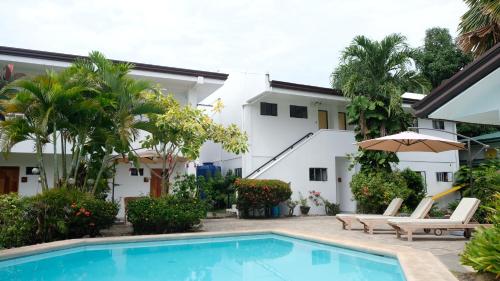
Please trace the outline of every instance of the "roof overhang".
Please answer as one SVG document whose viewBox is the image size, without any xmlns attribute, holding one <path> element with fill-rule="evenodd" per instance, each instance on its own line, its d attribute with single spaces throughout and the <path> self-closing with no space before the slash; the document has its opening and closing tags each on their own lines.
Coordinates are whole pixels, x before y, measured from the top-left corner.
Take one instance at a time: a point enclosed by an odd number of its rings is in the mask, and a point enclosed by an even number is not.
<svg viewBox="0 0 500 281">
<path fill-rule="evenodd" d="M 419 102 L 413 104 L 417 117 L 448 120 L 472 123 L 496 125 L 500 125 L 500 42 L 487 52 L 450 78 L 444 82 L 427 96 Z"/>
<path fill-rule="evenodd" d="M 296 96 L 306 97 L 321 100 L 330 100 L 335 101 L 348 102 L 349 100 L 338 90 L 330 88 L 307 85 L 274 80 L 269 81 L 269 89 L 260 93 L 246 101 L 248 104 L 253 103 L 257 101 L 266 96 L 274 94 Z M 418 94 L 413 94 L 413 96 L 409 96 L 406 94 L 402 96 L 403 108 L 411 108 L 411 105 L 419 100 Z"/>
<path fill-rule="evenodd" d="M 151 81 L 160 85 L 165 92 L 177 94 L 185 94 L 194 88 L 199 96 L 198 99 L 200 101 L 221 87 L 228 78 L 228 74 L 180 68 L 170 67 L 140 63 L 113 60 L 111 61 L 130 63 L 134 65 L 134 69 L 129 73 L 133 77 Z M 0 46 L 0 65 L 11 64 L 15 65 L 14 71 L 17 73 L 24 73 L 27 75 L 36 75 L 44 72 L 48 69 L 53 69 L 59 71 L 67 67 L 77 59 L 87 58 L 85 56 L 25 49 Z"/>
</svg>

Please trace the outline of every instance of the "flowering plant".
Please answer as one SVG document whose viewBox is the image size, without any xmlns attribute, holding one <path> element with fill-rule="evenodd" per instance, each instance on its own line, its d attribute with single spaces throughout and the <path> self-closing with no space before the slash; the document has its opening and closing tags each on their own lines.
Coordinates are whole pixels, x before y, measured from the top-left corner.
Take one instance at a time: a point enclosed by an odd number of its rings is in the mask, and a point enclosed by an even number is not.
<svg viewBox="0 0 500 281">
<path fill-rule="evenodd" d="M 309 200 L 311 200 L 315 206 L 319 206 L 323 205 L 323 200 L 319 191 L 312 190 L 310 191 L 309 192 Z"/>
</svg>

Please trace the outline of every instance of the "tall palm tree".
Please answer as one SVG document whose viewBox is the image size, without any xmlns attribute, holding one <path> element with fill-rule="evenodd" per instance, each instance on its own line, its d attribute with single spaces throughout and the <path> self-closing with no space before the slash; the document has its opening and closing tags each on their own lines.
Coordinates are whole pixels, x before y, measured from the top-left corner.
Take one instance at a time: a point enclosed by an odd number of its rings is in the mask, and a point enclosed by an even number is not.
<svg viewBox="0 0 500 281">
<path fill-rule="evenodd" d="M 500 1 L 496 0 L 464 0 L 469 7 L 469 10 L 461 17 L 461 21 L 459 24 L 459 34 L 458 42 L 461 49 L 465 52 L 469 52 L 473 53 L 475 57 L 479 56 L 495 45 L 500 42 Z"/>
<path fill-rule="evenodd" d="M 78 88 L 74 88 L 68 89 L 62 86 L 56 73 L 49 70 L 46 74 L 38 76 L 32 79 L 17 80 L 6 87 L 1 91 L 13 96 L 6 104 L 6 113 L 15 113 L 14 117 L 1 122 L 2 132 L 0 143 L 3 152 L 8 152 L 16 144 L 23 141 L 30 140 L 35 143 L 35 150 L 40 171 L 42 189 L 46 190 L 48 186 L 43 155 L 43 147 L 52 140 L 54 152 L 53 151 L 54 171 L 54 186 L 56 186 L 59 178 L 56 144 L 57 140 L 57 125 L 59 112 L 65 108 L 62 105 L 65 101 L 78 92 Z"/>
<path fill-rule="evenodd" d="M 332 86 L 342 91 L 343 95 L 351 100 L 347 108 L 348 123 L 356 124 L 356 137 L 357 141 L 381 136 L 405 129 L 409 118 L 402 108 L 402 100 L 401 96 L 405 91 L 426 92 L 430 87 L 429 82 L 420 74 L 413 70 L 412 51 L 408 46 L 404 36 L 397 34 L 392 34 L 379 41 L 371 40 L 363 36 L 356 36 L 350 45 L 343 51 L 340 64 L 332 74 Z M 356 160 L 366 167 L 370 166 L 390 170 L 390 162 L 398 162 L 396 154 L 386 154 L 378 152 L 367 151 L 359 153 Z"/>
<path fill-rule="evenodd" d="M 333 87 L 341 90 L 344 95 L 352 100 L 358 100 L 360 107 L 365 109 L 361 110 L 358 124 L 364 139 L 368 137 L 368 131 L 366 120 L 365 111 L 375 103 L 385 106 L 389 117 L 401 110 L 401 96 L 407 89 L 419 92 L 426 92 L 430 87 L 429 82 L 422 76 L 412 69 L 412 50 L 408 47 L 405 36 L 397 34 L 391 34 L 379 42 L 371 40 L 364 36 L 358 36 L 354 38 L 352 43 L 342 53 L 340 66 L 331 75 Z M 387 132 L 383 127 L 379 133 L 383 135 Z M 385 122 L 380 125 L 385 126 Z"/>
<path fill-rule="evenodd" d="M 98 99 L 103 113 L 99 122 L 99 127 L 94 129 L 90 136 L 90 145 L 95 148 L 100 146 L 101 156 L 101 162 L 91 191 L 95 193 L 105 170 L 109 167 L 113 153 L 123 154 L 127 154 L 130 150 L 131 143 L 138 137 L 138 130 L 135 125 L 139 122 L 138 116 L 149 113 L 153 110 L 158 109 L 156 105 L 145 99 L 145 95 L 154 91 L 154 87 L 147 81 L 135 80 L 128 76 L 134 65 L 126 63 L 114 63 L 98 52 L 91 52 L 88 59 L 77 61 L 75 65 L 86 77 L 85 79 L 90 82 L 97 93 L 96 99 Z"/>
</svg>

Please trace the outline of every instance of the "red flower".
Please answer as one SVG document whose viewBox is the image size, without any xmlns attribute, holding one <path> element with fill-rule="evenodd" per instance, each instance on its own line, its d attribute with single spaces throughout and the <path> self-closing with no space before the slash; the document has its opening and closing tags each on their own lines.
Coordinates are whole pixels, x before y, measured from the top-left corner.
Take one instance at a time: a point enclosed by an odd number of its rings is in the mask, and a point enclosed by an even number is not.
<svg viewBox="0 0 500 281">
<path fill-rule="evenodd" d="M 90 216 L 90 212 L 86 211 L 84 214 L 86 215 L 84 216 L 88 216 L 86 217 Z"/>
</svg>

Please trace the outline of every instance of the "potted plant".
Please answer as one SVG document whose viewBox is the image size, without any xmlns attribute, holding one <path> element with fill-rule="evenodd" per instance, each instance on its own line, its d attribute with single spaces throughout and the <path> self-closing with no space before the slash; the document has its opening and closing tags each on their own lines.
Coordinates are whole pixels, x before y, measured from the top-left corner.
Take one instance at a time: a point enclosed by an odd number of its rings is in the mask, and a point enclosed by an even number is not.
<svg viewBox="0 0 500 281">
<path fill-rule="evenodd" d="M 288 208 L 288 216 L 293 216 L 295 207 L 297 206 L 299 202 L 295 200 L 288 199 L 286 202 L 286 204 Z"/>
<path fill-rule="evenodd" d="M 308 199 L 302 196 L 302 195 L 299 191 L 299 200 L 300 210 L 302 215 L 308 215 L 310 208 L 310 206 L 308 204 Z"/>
</svg>

